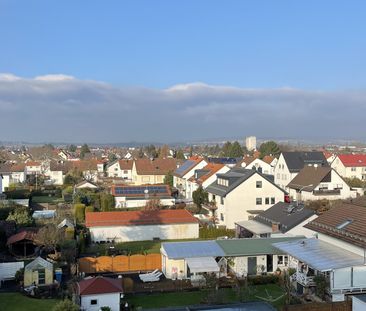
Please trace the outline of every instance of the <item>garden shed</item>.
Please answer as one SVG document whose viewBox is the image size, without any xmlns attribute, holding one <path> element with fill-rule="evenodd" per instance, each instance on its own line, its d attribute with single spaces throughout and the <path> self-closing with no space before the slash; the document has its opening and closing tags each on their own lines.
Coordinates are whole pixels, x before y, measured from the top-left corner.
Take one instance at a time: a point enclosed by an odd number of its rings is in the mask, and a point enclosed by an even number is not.
<svg viewBox="0 0 366 311">
<path fill-rule="evenodd" d="M 38 256 L 37 258 L 25 266 L 24 273 L 24 286 L 36 285 L 41 286 L 50 285 L 54 282 L 53 275 L 53 264 L 50 262 Z"/>
</svg>

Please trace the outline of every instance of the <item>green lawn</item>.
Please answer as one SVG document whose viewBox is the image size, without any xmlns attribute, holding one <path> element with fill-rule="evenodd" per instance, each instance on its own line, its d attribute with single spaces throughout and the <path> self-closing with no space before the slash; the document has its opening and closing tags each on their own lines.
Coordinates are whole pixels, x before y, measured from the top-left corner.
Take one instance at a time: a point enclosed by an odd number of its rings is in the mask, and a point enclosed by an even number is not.
<svg viewBox="0 0 366 311">
<path fill-rule="evenodd" d="M 284 304 L 284 292 L 278 285 L 273 284 L 250 286 L 247 290 L 241 289 L 240 292 L 233 289 L 221 289 L 217 292 L 206 290 L 187 292 L 168 293 L 144 295 L 127 295 L 126 299 L 128 302 L 136 307 L 149 308 L 160 308 L 172 306 L 184 306 L 201 304 L 211 302 L 212 304 L 219 303 L 228 303 L 250 301 L 264 301 L 269 303 L 280 310 Z"/>
<path fill-rule="evenodd" d="M 25 310 L 30 311 L 51 311 L 53 307 L 58 301 L 54 299 L 40 299 L 30 298 L 26 297 L 19 293 L 0 293 L 0 311 L 21 311 Z"/>
<path fill-rule="evenodd" d="M 55 204 L 64 202 L 63 198 L 62 197 L 44 196 L 33 196 L 32 198 L 32 202 L 35 203 L 53 203 Z"/>
</svg>

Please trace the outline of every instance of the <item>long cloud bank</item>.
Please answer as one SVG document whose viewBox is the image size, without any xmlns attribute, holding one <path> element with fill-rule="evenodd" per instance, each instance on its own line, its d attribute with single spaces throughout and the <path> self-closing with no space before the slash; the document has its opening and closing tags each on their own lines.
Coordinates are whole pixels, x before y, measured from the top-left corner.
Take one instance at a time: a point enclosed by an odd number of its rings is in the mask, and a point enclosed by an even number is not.
<svg viewBox="0 0 366 311">
<path fill-rule="evenodd" d="M 166 142 L 223 137 L 239 137 L 252 134 L 262 137 L 325 138 L 365 139 L 366 91 L 308 91 L 290 88 L 272 89 L 250 89 L 221 86 L 212 86 L 201 83 L 178 85 L 162 90 L 137 87 L 118 87 L 102 82 L 78 79 L 64 75 L 48 75 L 27 79 L 8 74 L 0 74 L 0 140 L 17 140 L 30 141 L 101 142 L 152 141 Z"/>
</svg>

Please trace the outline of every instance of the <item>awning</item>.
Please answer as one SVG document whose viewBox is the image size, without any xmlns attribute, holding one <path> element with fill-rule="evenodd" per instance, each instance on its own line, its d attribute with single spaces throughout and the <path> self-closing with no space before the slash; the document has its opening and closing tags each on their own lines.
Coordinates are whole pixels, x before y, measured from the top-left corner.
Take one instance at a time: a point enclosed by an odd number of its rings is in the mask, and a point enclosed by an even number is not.
<svg viewBox="0 0 366 311">
<path fill-rule="evenodd" d="M 210 272 L 217 272 L 221 271 L 217 263 L 213 257 L 197 257 L 195 258 L 187 258 L 185 259 L 189 268 L 191 273 Z"/>
<path fill-rule="evenodd" d="M 284 254 L 288 254 L 305 263 L 316 270 L 323 271 L 328 271 L 348 267 L 363 265 L 364 261 L 363 257 L 341 248 L 315 238 L 307 239 L 294 241 L 274 243 L 273 246 L 281 250 Z"/>
<path fill-rule="evenodd" d="M 264 234 L 271 233 L 272 231 L 272 227 L 268 226 L 256 221 L 252 220 L 248 220 L 246 221 L 242 221 L 236 222 L 237 225 L 255 234 Z"/>
</svg>

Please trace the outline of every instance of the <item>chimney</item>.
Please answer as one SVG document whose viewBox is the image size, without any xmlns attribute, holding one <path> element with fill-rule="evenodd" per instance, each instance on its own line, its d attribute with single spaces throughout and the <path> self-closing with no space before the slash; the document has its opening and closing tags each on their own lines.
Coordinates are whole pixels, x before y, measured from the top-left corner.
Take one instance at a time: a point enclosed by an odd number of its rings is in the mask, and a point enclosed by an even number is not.
<svg viewBox="0 0 366 311">
<path fill-rule="evenodd" d="M 272 222 L 272 231 L 273 233 L 281 231 L 279 229 L 279 223 L 276 222 Z"/>
</svg>

